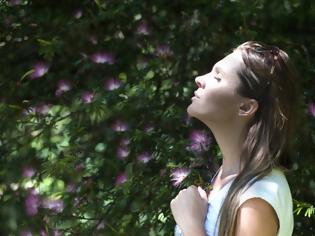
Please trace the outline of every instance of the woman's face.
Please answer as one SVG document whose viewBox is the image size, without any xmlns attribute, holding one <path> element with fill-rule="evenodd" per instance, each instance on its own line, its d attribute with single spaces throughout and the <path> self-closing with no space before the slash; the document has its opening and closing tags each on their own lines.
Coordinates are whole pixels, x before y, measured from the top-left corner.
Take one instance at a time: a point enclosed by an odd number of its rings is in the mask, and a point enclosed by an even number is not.
<svg viewBox="0 0 315 236">
<path fill-rule="evenodd" d="M 195 81 L 198 87 L 199 88 L 195 91 L 195 95 L 192 99 L 192 102 L 187 109 L 188 114 L 206 123 L 232 121 L 237 115 L 242 97 L 237 94 L 236 90 L 240 83 L 237 73 L 244 65 L 240 50 L 236 49 L 234 52 L 228 55 L 214 65 L 212 69 L 209 73 L 196 77 Z"/>
</svg>

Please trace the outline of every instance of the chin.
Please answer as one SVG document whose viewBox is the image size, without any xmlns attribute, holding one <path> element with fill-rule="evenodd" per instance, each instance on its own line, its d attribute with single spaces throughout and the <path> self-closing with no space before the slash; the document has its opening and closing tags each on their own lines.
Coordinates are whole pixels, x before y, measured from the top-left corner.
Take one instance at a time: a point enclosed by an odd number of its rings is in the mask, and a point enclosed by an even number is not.
<svg viewBox="0 0 315 236">
<path fill-rule="evenodd" d="M 196 117 L 197 115 L 196 110 L 195 112 L 191 104 L 187 107 L 187 109 L 186 110 L 188 115 L 191 117 L 193 117 L 198 118 Z"/>
</svg>

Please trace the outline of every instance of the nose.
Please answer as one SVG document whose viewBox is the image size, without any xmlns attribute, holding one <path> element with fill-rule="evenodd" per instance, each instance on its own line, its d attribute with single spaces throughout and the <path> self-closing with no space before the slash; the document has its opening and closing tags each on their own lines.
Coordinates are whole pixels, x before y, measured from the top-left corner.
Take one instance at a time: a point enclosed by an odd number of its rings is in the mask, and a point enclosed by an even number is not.
<svg viewBox="0 0 315 236">
<path fill-rule="evenodd" d="M 197 76 L 195 79 L 195 84 L 196 82 L 197 86 L 203 88 L 204 85 L 203 82 L 201 78 L 201 76 Z"/>
</svg>

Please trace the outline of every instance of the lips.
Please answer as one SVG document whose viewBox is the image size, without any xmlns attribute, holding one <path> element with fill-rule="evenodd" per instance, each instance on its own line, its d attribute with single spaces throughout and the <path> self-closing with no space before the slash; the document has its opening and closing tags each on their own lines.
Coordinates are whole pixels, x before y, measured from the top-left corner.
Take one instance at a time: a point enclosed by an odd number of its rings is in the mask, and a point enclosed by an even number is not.
<svg viewBox="0 0 315 236">
<path fill-rule="evenodd" d="M 196 92 L 196 90 L 194 93 L 195 97 L 199 98 L 199 97 Z"/>
</svg>

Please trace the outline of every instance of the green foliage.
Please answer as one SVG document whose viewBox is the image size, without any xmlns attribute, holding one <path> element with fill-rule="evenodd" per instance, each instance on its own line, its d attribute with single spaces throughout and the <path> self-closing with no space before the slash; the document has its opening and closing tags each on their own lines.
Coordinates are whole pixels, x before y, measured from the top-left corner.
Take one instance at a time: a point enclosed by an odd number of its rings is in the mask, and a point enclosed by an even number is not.
<svg viewBox="0 0 315 236">
<path fill-rule="evenodd" d="M 312 157 L 315 141 L 315 121 L 307 106 L 314 103 L 314 48 L 315 37 L 313 24 L 315 17 L 315 8 L 313 2 L 292 0 L 278 1 L 260 0 L 251 2 L 238 0 L 156 1 L 112 0 L 78 1 L 13 0 L 0 2 L 0 89 L 0 222 L 0 232 L 4 235 L 17 235 L 30 231 L 36 236 L 43 230 L 49 235 L 58 232 L 63 235 L 172 235 L 175 224 L 168 204 L 181 188 L 194 184 L 207 187 L 215 165 L 223 157 L 217 145 L 211 144 L 210 149 L 202 152 L 192 152 L 188 148 L 190 130 L 207 130 L 205 126 L 194 120 L 189 121 L 185 110 L 195 89 L 194 79 L 197 75 L 208 72 L 214 63 L 220 59 L 232 48 L 247 40 L 257 40 L 277 45 L 287 51 L 298 68 L 305 105 L 302 109 L 306 116 L 296 140 L 297 148 L 294 154 L 294 170 L 288 177 L 294 199 L 295 227 L 294 235 L 313 235 L 315 220 L 314 216 L 315 172 Z M 191 174 L 177 187 L 173 186 L 170 175 L 176 168 L 190 168 Z"/>
<path fill-rule="evenodd" d="M 308 203 L 303 202 L 299 202 L 296 200 L 294 200 L 294 204 L 296 205 L 295 207 L 294 214 L 295 212 L 298 216 L 300 214 L 303 209 L 305 211 L 304 216 L 310 217 L 314 215 L 315 213 L 315 209 L 313 205 Z"/>
</svg>

